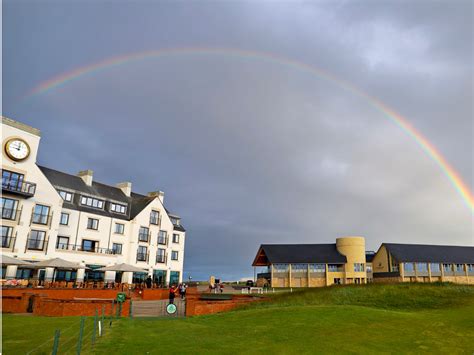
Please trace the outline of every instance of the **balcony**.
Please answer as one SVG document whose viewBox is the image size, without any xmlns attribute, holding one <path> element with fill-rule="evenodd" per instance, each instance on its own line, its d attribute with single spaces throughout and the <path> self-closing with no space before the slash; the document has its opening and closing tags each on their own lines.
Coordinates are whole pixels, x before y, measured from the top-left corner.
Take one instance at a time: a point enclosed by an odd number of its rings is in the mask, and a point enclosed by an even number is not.
<svg viewBox="0 0 474 355">
<path fill-rule="evenodd" d="M 7 220 L 17 221 L 17 217 L 19 216 L 21 210 L 19 209 L 6 208 L 2 208 L 1 211 L 2 219 Z"/>
<path fill-rule="evenodd" d="M 31 223 L 35 224 L 46 225 L 50 225 L 52 215 L 50 214 L 43 214 L 33 213 L 32 216 Z"/>
<path fill-rule="evenodd" d="M 34 196 L 36 188 L 36 184 L 31 182 L 15 179 L 2 179 L 2 193 L 9 193 L 23 196 L 24 197 L 29 198 Z"/>
<path fill-rule="evenodd" d="M 167 256 L 165 255 L 159 255 L 159 253 L 156 257 L 156 263 L 162 263 L 166 264 L 167 260 Z"/>
<path fill-rule="evenodd" d="M 168 236 L 160 236 L 159 234 L 157 241 L 158 244 L 161 245 L 168 245 Z"/>
<path fill-rule="evenodd" d="M 15 245 L 16 238 L 14 237 L 2 237 L 2 248 L 11 249 L 13 249 Z"/>
<path fill-rule="evenodd" d="M 144 233 L 146 232 L 139 232 L 139 234 L 138 241 L 140 242 L 144 242 L 148 243 L 150 239 L 150 232 Z"/>
<path fill-rule="evenodd" d="M 113 250 L 113 249 L 94 247 L 85 247 L 81 245 L 68 244 L 62 243 L 58 243 L 56 246 L 56 250 L 59 251 L 71 251 L 86 252 L 98 254 L 116 255 L 120 255 Z"/>
<path fill-rule="evenodd" d="M 139 262 L 148 262 L 149 253 L 148 252 L 146 253 L 137 253 L 137 256 L 136 261 Z"/>
</svg>

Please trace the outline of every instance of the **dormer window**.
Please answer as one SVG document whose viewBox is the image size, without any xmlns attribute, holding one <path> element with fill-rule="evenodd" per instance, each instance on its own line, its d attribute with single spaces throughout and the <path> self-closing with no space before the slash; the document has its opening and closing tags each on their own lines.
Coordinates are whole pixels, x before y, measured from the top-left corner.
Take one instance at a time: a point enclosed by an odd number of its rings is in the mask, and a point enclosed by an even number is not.
<svg viewBox="0 0 474 355">
<path fill-rule="evenodd" d="M 58 192 L 61 197 L 64 201 L 71 202 L 73 197 L 73 194 L 69 192 L 62 190 L 58 190 Z"/>
<path fill-rule="evenodd" d="M 179 226 L 180 225 L 180 221 L 179 219 L 174 217 L 170 217 L 170 219 L 173 225 Z"/>
<path fill-rule="evenodd" d="M 94 198 L 85 196 L 81 196 L 81 205 L 83 205 L 95 208 L 102 209 L 103 209 L 104 203 L 104 202 L 105 201 Z"/>
<path fill-rule="evenodd" d="M 126 206 L 124 205 L 114 203 L 110 203 L 110 211 L 118 213 L 125 214 L 126 212 Z"/>
</svg>

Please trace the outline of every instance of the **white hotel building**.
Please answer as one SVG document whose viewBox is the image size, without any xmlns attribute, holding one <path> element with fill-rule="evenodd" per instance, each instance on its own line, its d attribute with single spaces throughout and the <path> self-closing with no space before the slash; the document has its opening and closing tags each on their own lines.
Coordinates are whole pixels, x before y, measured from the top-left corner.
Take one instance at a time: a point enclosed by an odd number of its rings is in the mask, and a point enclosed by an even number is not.
<svg viewBox="0 0 474 355">
<path fill-rule="evenodd" d="M 73 175 L 36 164 L 40 138 L 39 130 L 2 116 L 2 254 L 23 260 L 35 262 L 59 257 L 88 267 L 74 271 L 56 271 L 55 280 L 99 280 L 131 283 L 152 274 L 155 283 L 162 285 L 182 282 L 185 236 L 185 231 L 178 216 L 170 213 L 164 206 L 164 194 L 161 190 L 143 195 L 132 192 L 132 183 L 124 182 L 111 186 L 94 181 L 92 171 L 86 170 Z M 33 276 L 48 280 L 52 278 L 54 270 L 49 268 L 35 272 L 30 269 L 10 265 L 2 268 L 2 279 L 25 279 Z M 95 270 L 101 267 L 121 263 L 130 264 L 142 269 L 144 273 L 117 273 L 112 271 L 100 272 Z"/>
</svg>

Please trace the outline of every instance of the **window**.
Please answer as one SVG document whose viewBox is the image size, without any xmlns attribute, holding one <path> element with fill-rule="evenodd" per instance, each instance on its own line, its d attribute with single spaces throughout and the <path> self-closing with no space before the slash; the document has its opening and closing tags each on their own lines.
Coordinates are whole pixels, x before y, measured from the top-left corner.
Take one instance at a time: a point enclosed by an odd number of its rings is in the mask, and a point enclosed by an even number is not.
<svg viewBox="0 0 474 355">
<path fill-rule="evenodd" d="M 81 196 L 81 204 L 87 206 L 100 209 L 103 209 L 104 201 L 99 199 L 93 198 L 91 197 Z"/>
<path fill-rule="evenodd" d="M 32 250 L 43 250 L 44 246 L 46 232 L 45 231 L 31 230 L 30 236 L 27 241 L 27 249 Z"/>
<path fill-rule="evenodd" d="M 467 264 L 467 269 L 469 273 L 474 272 L 474 264 Z"/>
<path fill-rule="evenodd" d="M 167 245 L 167 232 L 163 230 L 160 230 L 158 236 L 158 244 L 163 245 Z"/>
<path fill-rule="evenodd" d="M 73 271 L 59 270 L 60 269 L 56 270 L 55 279 L 57 281 L 75 281 L 77 276 L 77 271 Z"/>
<path fill-rule="evenodd" d="M 2 226 L 2 248 L 9 248 L 11 243 L 12 238 L 11 237 L 13 229 L 12 227 L 4 226 Z"/>
<path fill-rule="evenodd" d="M 289 265 L 287 264 L 273 264 L 274 270 L 274 272 L 287 272 L 289 269 Z"/>
<path fill-rule="evenodd" d="M 443 271 L 446 272 L 452 272 L 453 268 L 452 270 L 452 265 L 450 264 L 443 264 Z"/>
<path fill-rule="evenodd" d="M 407 272 L 414 272 L 414 264 L 412 263 L 404 263 L 404 271 Z"/>
<path fill-rule="evenodd" d="M 5 198 L 2 197 L 1 200 L 2 215 L 2 219 L 15 220 L 16 216 L 18 201 L 13 199 Z"/>
<path fill-rule="evenodd" d="M 431 272 L 438 272 L 438 274 L 441 270 L 440 269 L 440 264 L 438 263 L 431 263 L 430 266 Z"/>
<path fill-rule="evenodd" d="M 343 267 L 342 265 L 334 264 L 329 264 L 328 267 L 328 271 L 331 272 L 341 272 L 343 271 Z"/>
<path fill-rule="evenodd" d="M 171 259 L 174 260 L 178 260 L 178 256 L 179 252 L 177 251 L 172 251 L 171 254 Z"/>
<path fill-rule="evenodd" d="M 159 223 L 159 212 L 157 211 L 152 210 L 150 214 L 150 224 L 158 225 Z"/>
<path fill-rule="evenodd" d="M 61 213 L 60 222 L 61 225 L 68 225 L 69 218 L 69 214 L 67 213 Z"/>
<path fill-rule="evenodd" d="M 117 254 L 121 255 L 122 253 L 122 244 L 114 243 L 113 242 L 112 248 L 113 254 Z"/>
<path fill-rule="evenodd" d="M 16 173 L 6 170 L 2 170 L 2 187 L 4 187 L 10 190 L 21 191 L 23 183 L 24 176 L 25 175 Z"/>
<path fill-rule="evenodd" d="M 111 211 L 123 214 L 127 213 L 126 212 L 126 206 L 124 205 L 114 203 L 110 203 L 110 209 Z"/>
<path fill-rule="evenodd" d="M 69 245 L 69 237 L 59 236 L 58 235 L 56 249 L 67 250 Z"/>
<path fill-rule="evenodd" d="M 84 239 L 83 241 L 82 239 L 82 251 L 93 252 L 95 252 L 98 246 L 98 242 L 97 241 Z"/>
<path fill-rule="evenodd" d="M 164 249 L 159 248 L 157 251 L 156 260 L 157 263 L 166 263 L 166 250 Z"/>
<path fill-rule="evenodd" d="M 428 270 L 427 263 L 416 263 L 416 270 L 419 272 L 428 272 Z"/>
<path fill-rule="evenodd" d="M 58 190 L 58 192 L 61 197 L 64 201 L 71 202 L 73 197 L 73 194 L 69 192 L 62 190 Z"/>
<path fill-rule="evenodd" d="M 464 271 L 464 265 L 462 264 L 456 264 L 456 269 L 455 269 L 457 273 L 463 273 Z"/>
<path fill-rule="evenodd" d="M 137 256 L 137 261 L 147 261 L 147 247 L 145 246 L 140 246 L 138 247 Z"/>
<path fill-rule="evenodd" d="M 18 268 L 16 274 L 16 279 L 28 279 L 32 277 L 33 271 L 32 269 L 20 268 Z"/>
<path fill-rule="evenodd" d="M 365 271 L 364 264 L 365 263 L 354 263 L 354 272 L 363 272 Z"/>
<path fill-rule="evenodd" d="M 154 283 L 161 286 L 165 286 L 166 282 L 166 278 L 167 272 L 166 270 L 153 270 L 153 279 Z"/>
<path fill-rule="evenodd" d="M 170 217 L 170 219 L 173 225 L 179 226 L 179 219 L 174 217 Z"/>
<path fill-rule="evenodd" d="M 115 233 L 118 234 L 124 234 L 124 224 L 119 223 L 115 223 Z"/>
<path fill-rule="evenodd" d="M 170 285 L 178 285 L 180 277 L 180 272 L 178 271 L 170 271 Z"/>
<path fill-rule="evenodd" d="M 334 278 L 334 284 L 339 285 L 341 284 L 341 279 L 339 278 Z"/>
<path fill-rule="evenodd" d="M 179 243 L 179 235 L 177 234 L 173 234 L 173 243 Z"/>
<path fill-rule="evenodd" d="M 34 210 L 33 214 L 33 218 L 32 223 L 47 225 L 49 221 L 49 213 L 50 207 L 43 205 L 36 204 Z"/>
<path fill-rule="evenodd" d="M 325 264 L 309 264 L 310 272 L 322 272 L 324 273 L 326 269 L 325 266 Z"/>
<path fill-rule="evenodd" d="M 366 264 L 366 272 L 368 273 L 372 273 L 373 269 L 372 268 L 372 264 Z"/>
<path fill-rule="evenodd" d="M 88 218 L 87 227 L 87 229 L 97 230 L 98 228 L 99 220 L 97 219 L 92 218 Z"/>
<path fill-rule="evenodd" d="M 306 272 L 308 268 L 308 264 L 292 264 L 291 266 L 292 272 Z"/>
<path fill-rule="evenodd" d="M 103 271 L 98 271 L 99 268 L 103 267 L 103 265 L 86 264 L 85 279 L 87 281 L 102 281 L 104 280 L 105 272 Z"/>
<path fill-rule="evenodd" d="M 148 242 L 149 240 L 149 228 L 147 227 L 143 227 L 142 225 L 139 230 L 139 241 L 144 242 Z"/>
</svg>

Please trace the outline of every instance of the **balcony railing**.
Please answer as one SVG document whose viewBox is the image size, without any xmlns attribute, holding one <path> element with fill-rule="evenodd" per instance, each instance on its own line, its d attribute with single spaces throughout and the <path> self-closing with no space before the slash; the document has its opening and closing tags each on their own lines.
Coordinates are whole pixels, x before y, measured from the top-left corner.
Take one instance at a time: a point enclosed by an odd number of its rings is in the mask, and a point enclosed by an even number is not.
<svg viewBox="0 0 474 355">
<path fill-rule="evenodd" d="M 146 253 L 137 253 L 137 256 L 136 261 L 139 262 L 139 261 L 144 262 L 148 262 L 149 253 L 148 252 Z"/>
<path fill-rule="evenodd" d="M 162 255 L 158 254 L 156 257 L 156 263 L 165 263 L 165 265 L 167 261 L 167 257 L 166 255 Z"/>
<path fill-rule="evenodd" d="M 161 245 L 168 245 L 168 236 L 160 236 L 159 234 L 157 241 L 158 244 Z"/>
<path fill-rule="evenodd" d="M 47 245 L 47 239 L 33 239 L 29 238 L 27 239 L 26 248 L 27 250 L 31 250 L 44 251 Z"/>
<path fill-rule="evenodd" d="M 25 197 L 30 197 L 34 196 L 36 188 L 36 184 L 31 182 L 15 179 L 14 180 L 8 179 L 2 179 L 2 192 L 6 192 L 21 195 Z"/>
<path fill-rule="evenodd" d="M 62 243 L 57 243 L 56 248 L 56 250 L 71 251 L 86 252 L 99 254 L 118 255 L 119 255 L 115 250 L 106 248 L 92 247 L 85 247 L 81 245 L 70 244 Z"/>
<path fill-rule="evenodd" d="M 141 242 L 146 242 L 148 243 L 150 239 L 150 232 L 146 233 L 142 232 L 139 232 L 139 235 L 138 240 Z"/>
<path fill-rule="evenodd" d="M 50 214 L 43 214 L 33 213 L 31 222 L 35 224 L 48 225 L 50 224 L 51 219 L 52 215 Z"/>
<path fill-rule="evenodd" d="M 14 247 L 16 239 L 15 237 L 2 237 L 2 248 L 7 248 L 9 249 Z"/>
<path fill-rule="evenodd" d="M 1 213 L 2 219 L 15 221 L 17 220 L 17 216 L 19 216 L 21 210 L 19 209 L 6 208 L 2 208 L 1 211 Z"/>
</svg>

